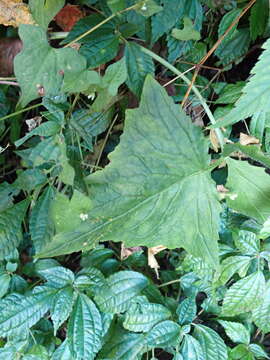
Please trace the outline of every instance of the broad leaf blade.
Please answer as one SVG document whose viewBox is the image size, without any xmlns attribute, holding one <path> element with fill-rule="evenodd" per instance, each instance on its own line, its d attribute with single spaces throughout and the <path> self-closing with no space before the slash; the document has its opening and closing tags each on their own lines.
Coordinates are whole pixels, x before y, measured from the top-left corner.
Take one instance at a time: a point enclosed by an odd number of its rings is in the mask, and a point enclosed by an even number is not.
<svg viewBox="0 0 270 360">
<path fill-rule="evenodd" d="M 228 337 L 235 343 L 246 344 L 248 345 L 250 341 L 250 335 L 248 331 L 243 324 L 235 322 L 220 320 L 219 319 L 219 323 L 223 326 Z"/>
<path fill-rule="evenodd" d="M 93 208 L 87 221 L 74 232 L 58 234 L 39 256 L 42 257 L 59 255 L 93 247 L 94 242 L 110 240 L 124 242 L 126 246 L 137 246 L 142 245 L 150 247 L 161 245 L 171 248 L 183 247 L 197 257 L 202 257 L 209 263 L 216 267 L 218 260 L 218 250 L 217 245 L 220 207 L 215 187 L 210 177 L 208 168 L 210 161 L 208 153 L 208 144 L 200 129 L 195 126 L 173 102 L 162 87 L 149 76 L 146 81 L 140 108 L 127 111 L 126 127 L 119 146 L 110 156 L 111 164 L 106 167 L 104 171 L 99 171 L 89 177 L 90 192 L 93 196 Z"/>
<path fill-rule="evenodd" d="M 68 341 L 70 348 L 71 352 L 75 359 L 86 359 L 93 360 L 96 354 L 100 349 L 101 345 L 102 327 L 102 323 L 101 316 L 95 304 L 84 294 L 79 294 L 74 305 L 74 309 L 71 315 L 68 326 Z"/>
<path fill-rule="evenodd" d="M 252 315 L 253 320 L 258 328 L 264 333 L 266 333 L 270 332 L 270 282 L 268 282 L 262 303 L 257 307 L 253 310 Z"/>
<path fill-rule="evenodd" d="M 48 24 L 61 9 L 64 6 L 65 2 L 64 0 L 30 0 L 29 3 L 30 9 L 33 16 L 33 17 L 40 26 L 46 30 L 47 30 Z"/>
<path fill-rule="evenodd" d="M 59 327 L 66 321 L 69 316 L 71 312 L 74 300 L 74 295 L 73 290 L 70 286 L 65 288 L 61 289 L 56 295 L 53 300 L 53 303 L 51 311 L 51 318 L 53 322 L 54 326 L 54 333 L 56 336 L 56 333 Z"/>
</svg>

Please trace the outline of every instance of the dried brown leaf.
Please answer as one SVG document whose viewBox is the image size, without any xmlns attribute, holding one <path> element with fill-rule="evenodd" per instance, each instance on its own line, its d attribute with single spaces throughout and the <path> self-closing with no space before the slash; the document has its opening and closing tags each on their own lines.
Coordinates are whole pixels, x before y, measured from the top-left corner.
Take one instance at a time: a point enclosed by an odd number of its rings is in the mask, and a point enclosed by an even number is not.
<svg viewBox="0 0 270 360">
<path fill-rule="evenodd" d="M 13 61 L 15 56 L 21 51 L 22 47 L 22 42 L 20 39 L 12 38 L 3 38 L 5 39 L 0 39 L 0 76 L 9 76 L 13 74 Z"/>
<path fill-rule="evenodd" d="M 256 138 L 256 137 L 242 133 L 240 133 L 240 141 L 239 141 L 241 145 L 260 144 L 258 143 L 260 143 L 259 139 Z"/>
<path fill-rule="evenodd" d="M 159 277 L 158 269 L 160 268 L 160 267 L 155 257 L 155 255 L 166 249 L 167 248 L 161 245 L 159 246 L 153 247 L 148 249 L 148 264 L 155 272 L 157 276 L 158 279 Z"/>
<path fill-rule="evenodd" d="M 34 21 L 31 15 L 28 5 L 22 2 L 22 0 L 1 0 L 0 3 L 0 24 L 17 27 L 22 24 L 34 24 Z"/>
</svg>

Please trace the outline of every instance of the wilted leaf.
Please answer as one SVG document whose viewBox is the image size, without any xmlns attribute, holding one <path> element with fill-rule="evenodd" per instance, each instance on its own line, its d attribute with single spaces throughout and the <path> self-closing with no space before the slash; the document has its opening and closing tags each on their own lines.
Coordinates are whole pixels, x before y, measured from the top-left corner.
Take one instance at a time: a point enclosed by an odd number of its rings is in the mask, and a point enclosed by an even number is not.
<svg viewBox="0 0 270 360">
<path fill-rule="evenodd" d="M 67 32 L 71 31 L 71 30 L 78 20 L 79 20 L 84 17 L 84 15 L 79 6 L 67 4 L 63 9 L 61 9 L 55 17 L 55 20 L 57 24 L 62 30 Z"/>
<path fill-rule="evenodd" d="M 6 26 L 12 26 L 17 27 L 22 24 L 33 24 L 34 22 L 29 10 L 29 7 L 21 0 L 1 0 L 0 5 L 0 24 L 2 24 Z"/>
</svg>

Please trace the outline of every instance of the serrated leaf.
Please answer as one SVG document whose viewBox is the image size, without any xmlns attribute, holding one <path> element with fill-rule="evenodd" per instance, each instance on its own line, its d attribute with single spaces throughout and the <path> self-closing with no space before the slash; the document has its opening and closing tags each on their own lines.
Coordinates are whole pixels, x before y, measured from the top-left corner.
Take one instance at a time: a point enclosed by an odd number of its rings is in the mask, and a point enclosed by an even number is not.
<svg viewBox="0 0 270 360">
<path fill-rule="evenodd" d="M 0 212 L 0 260 L 2 260 L 12 252 L 18 246 L 22 239 L 21 224 L 23 220 L 26 211 L 29 203 L 27 199 L 18 203 L 12 207 L 8 208 L 4 211 Z"/>
<path fill-rule="evenodd" d="M 251 259 L 249 256 L 230 256 L 222 261 L 221 266 L 221 273 L 219 279 L 222 285 L 226 284 L 235 273 L 238 273 L 243 278 L 246 274 L 250 265 Z"/>
<path fill-rule="evenodd" d="M 101 272 L 101 271 L 93 267 L 88 267 L 90 268 L 84 268 L 80 271 L 77 274 L 74 282 L 74 286 L 83 289 L 88 288 L 90 291 L 92 287 L 94 290 L 103 286 L 106 285 L 106 281 L 104 276 Z"/>
<path fill-rule="evenodd" d="M 153 16 L 152 21 L 152 43 L 156 42 L 161 36 L 169 31 L 176 23 L 178 21 L 182 18 L 184 9 L 183 2 L 178 0 L 166 0 L 164 1 L 163 2 L 163 10 Z"/>
<path fill-rule="evenodd" d="M 72 310 L 73 304 L 75 299 L 74 298 L 74 292 L 72 288 L 70 287 L 66 287 L 62 289 L 55 295 L 55 296 L 53 300 L 51 311 L 51 318 L 53 322 L 54 328 L 54 335 L 56 335 L 56 333 L 59 328 L 68 318 Z"/>
<path fill-rule="evenodd" d="M 234 315 L 253 310 L 262 303 L 263 298 L 265 290 L 265 282 L 264 275 L 259 271 L 250 275 L 245 278 L 238 281 L 230 287 L 226 293 L 223 301 L 222 312 L 222 316 L 234 316 Z"/>
<path fill-rule="evenodd" d="M 40 287 L 40 292 L 26 296 L 24 296 L 17 294 L 13 294 L 9 295 L 4 299 L 0 301 L 0 310 L 1 314 L 0 321 L 0 336 L 5 337 L 17 334 L 21 331 L 30 328 L 41 319 L 41 318 L 48 310 L 50 306 L 52 299 L 57 290 L 44 287 Z"/>
<path fill-rule="evenodd" d="M 250 344 L 249 347 L 249 349 L 253 355 L 254 355 L 256 359 L 269 359 L 269 357 L 266 352 L 260 345 L 256 344 Z"/>
<path fill-rule="evenodd" d="M 122 59 L 116 62 L 109 66 L 106 70 L 106 72 L 102 79 L 102 87 L 105 87 L 108 92 L 111 96 L 113 96 L 117 95 L 118 90 L 119 86 L 125 82 L 127 77 L 127 71 L 125 58 L 123 57 Z"/>
<path fill-rule="evenodd" d="M 125 51 L 125 55 L 127 71 L 127 80 L 126 82 L 131 91 L 139 98 L 141 95 L 142 90 L 145 79 L 148 74 L 154 75 L 155 70 L 153 60 L 147 54 L 143 53 L 139 45 L 135 43 L 129 42 L 126 46 Z"/>
<path fill-rule="evenodd" d="M 29 226 L 30 230 L 31 238 L 33 242 L 36 252 L 40 251 L 45 244 L 49 243 L 54 233 L 54 224 L 52 220 L 52 206 L 55 195 L 54 187 L 49 186 L 42 194 L 36 203 L 30 214 L 30 219 Z"/>
<path fill-rule="evenodd" d="M 177 308 L 176 312 L 178 316 L 178 321 L 180 324 L 181 325 L 185 325 L 189 324 L 193 321 L 196 316 L 197 311 L 197 307 L 195 298 L 191 296 L 182 301 Z"/>
<path fill-rule="evenodd" d="M 252 312 L 252 318 L 257 327 L 264 333 L 266 333 L 270 332 L 270 282 L 268 282 L 266 287 L 266 291 L 264 293 L 263 299 L 261 304 L 255 308 Z"/>
<path fill-rule="evenodd" d="M 222 338 L 212 329 L 203 325 L 199 325 L 197 324 L 196 323 L 195 328 L 193 335 L 198 341 L 200 343 L 205 360 L 227 360 L 228 358 L 227 348 Z"/>
<path fill-rule="evenodd" d="M 98 289 L 95 296 L 95 300 L 102 312 L 117 313 L 123 312 L 127 310 L 130 304 L 130 300 L 139 294 L 148 284 L 148 280 L 141 274 L 137 272 L 129 271 L 121 271 L 112 275 L 107 279 L 107 283 Z"/>
<path fill-rule="evenodd" d="M 244 85 L 245 87 L 245 82 L 241 81 L 239 81 L 234 84 L 227 84 L 222 90 L 219 94 L 219 96 L 217 100 L 216 99 L 215 104 L 233 104 L 238 100 L 241 95 Z"/>
<path fill-rule="evenodd" d="M 259 253 L 260 248 L 260 244 L 259 239 L 258 239 L 256 234 L 252 232 L 244 230 L 240 230 L 237 237 L 236 237 L 234 242 L 235 242 L 236 247 L 244 254 L 249 255 L 255 255 Z"/>
<path fill-rule="evenodd" d="M 221 127 L 231 125 L 241 120 L 243 120 L 253 115 L 258 112 L 269 108 L 270 104 L 267 95 L 269 88 L 269 83 L 267 80 L 268 73 L 267 70 L 267 64 L 269 63 L 270 53 L 270 40 L 267 40 L 262 47 L 264 50 L 256 64 L 251 71 L 251 76 L 249 80 L 243 89 L 242 95 L 236 103 L 232 111 L 220 121 L 219 121 L 212 127 Z"/>
<path fill-rule="evenodd" d="M 246 344 L 248 345 L 250 341 L 250 336 L 249 332 L 243 324 L 235 322 L 220 320 L 218 320 L 221 325 L 223 326 L 228 337 L 235 343 Z"/>
<path fill-rule="evenodd" d="M 166 320 L 164 321 L 159 323 L 152 328 L 148 333 L 146 337 L 146 341 L 148 346 L 151 347 L 156 348 L 160 347 L 175 346 L 179 340 L 180 336 L 181 327 L 175 322 L 170 320 Z"/>
<path fill-rule="evenodd" d="M 71 285 L 74 281 L 74 275 L 72 271 L 68 269 L 61 266 L 54 266 L 46 267 L 46 260 L 44 261 L 40 260 L 35 266 L 36 273 L 41 277 L 47 281 L 49 286 L 57 288 L 62 288 L 66 286 Z"/>
<path fill-rule="evenodd" d="M 269 1 L 267 0 L 257 0 L 251 9 L 249 21 L 250 21 L 250 28 L 251 38 L 254 42 L 258 36 L 262 36 L 266 30 L 269 17 Z"/>
<path fill-rule="evenodd" d="M 149 303 L 149 304 L 142 303 L 142 304 L 133 302 L 125 314 L 123 325 L 123 327 L 126 329 L 133 332 L 146 332 L 150 331 L 153 326 L 162 321 L 170 318 L 171 314 L 167 308 L 162 305 L 158 304 L 153 304 Z"/>
<path fill-rule="evenodd" d="M 29 3 L 30 8 L 32 15 L 34 19 L 40 26 L 46 30 L 47 30 L 48 24 L 61 9 L 64 6 L 65 2 L 64 0 L 30 0 Z"/>
<path fill-rule="evenodd" d="M 24 44 L 23 49 L 16 57 L 14 61 L 15 75 L 21 87 L 22 93 L 20 101 L 22 106 L 24 106 L 31 101 L 45 94 L 47 96 L 54 96 L 59 94 L 63 79 L 63 75 L 66 71 L 76 73 L 87 67 L 86 66 L 86 62 L 84 58 L 78 54 L 76 50 L 69 48 L 56 49 L 51 47 L 48 43 L 46 33 L 42 28 L 32 25 L 21 25 L 19 29 L 19 34 Z M 36 60 L 31 66 L 28 66 L 34 57 Z"/>
<path fill-rule="evenodd" d="M 111 164 L 103 171 L 96 172 L 88 178 L 93 202 L 93 208 L 87 221 L 74 232 L 58 234 L 51 243 L 37 256 L 46 257 L 91 248 L 96 241 L 123 241 L 126 247 L 143 245 L 150 247 L 161 245 L 171 248 L 182 247 L 197 257 L 202 257 L 210 264 L 216 267 L 218 260 L 218 251 L 217 246 L 220 206 L 215 187 L 210 177 L 208 148 L 208 144 L 200 129 L 193 125 L 160 85 L 149 76 L 146 81 L 140 107 L 127 112 L 126 127 L 119 146 L 110 156 Z"/>
<path fill-rule="evenodd" d="M 82 360 L 87 359 L 91 360 L 95 359 L 96 353 L 100 350 L 101 346 L 102 326 L 102 322 L 100 313 L 95 305 L 87 296 L 83 294 L 79 294 L 75 303 L 74 308 L 69 320 L 67 336 L 68 336 L 68 341 L 71 353 L 76 360 Z"/>
<path fill-rule="evenodd" d="M 55 351 L 52 356 L 52 360 L 74 360 L 70 352 L 68 343 L 66 339 Z"/>
<path fill-rule="evenodd" d="M 181 353 L 184 359 L 193 360 L 206 360 L 205 356 L 204 356 L 202 348 L 200 344 L 195 338 L 190 335 L 185 335 L 181 350 Z"/>
<path fill-rule="evenodd" d="M 247 216 L 254 218 L 261 223 L 265 222 L 270 214 L 270 209 L 269 205 L 270 197 L 269 193 L 270 183 L 270 176 L 265 172 L 264 168 L 251 165 L 248 162 L 229 159 L 227 160 L 228 168 L 228 178 L 225 187 L 230 190 L 233 194 L 231 197 L 227 197 L 227 203 L 229 207 Z M 248 194 L 248 197 L 245 195 Z"/>
</svg>

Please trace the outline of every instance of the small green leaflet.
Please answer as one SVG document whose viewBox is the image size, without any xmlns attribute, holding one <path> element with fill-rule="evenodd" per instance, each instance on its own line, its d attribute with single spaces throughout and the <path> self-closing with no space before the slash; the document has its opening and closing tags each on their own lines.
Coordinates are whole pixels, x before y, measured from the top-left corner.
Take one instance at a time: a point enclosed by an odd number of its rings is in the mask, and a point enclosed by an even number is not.
<svg viewBox="0 0 270 360">
<path fill-rule="evenodd" d="M 34 19 L 40 26 L 46 30 L 47 30 L 48 24 L 61 9 L 65 4 L 65 0 L 30 0 L 29 3 L 30 9 Z"/>
<path fill-rule="evenodd" d="M 54 328 L 54 334 L 56 337 L 56 333 L 59 327 L 66 321 L 70 314 L 71 313 L 75 297 L 74 294 L 73 289 L 70 287 L 66 287 L 62 289 L 61 289 L 54 297 L 51 309 L 51 318 L 53 322 Z"/>
<path fill-rule="evenodd" d="M 214 184 L 210 177 L 208 148 L 208 144 L 200 129 L 191 122 L 167 94 L 165 90 L 149 75 L 146 80 L 139 109 L 127 111 L 124 133 L 121 138 L 120 144 L 110 156 L 111 163 L 102 171 L 97 172 L 88 178 L 93 207 L 87 220 L 72 233 L 59 233 L 54 239 L 38 256 L 43 257 L 53 256 L 90 248 L 98 241 L 123 241 L 126 246 L 137 246 L 142 245 L 150 247 L 161 245 L 171 248 L 182 247 L 197 257 L 202 257 L 213 266 L 218 266 L 218 250 L 217 246 L 220 206 Z"/>
<path fill-rule="evenodd" d="M 270 56 L 270 38 L 263 44 L 262 48 L 265 50 L 260 57 L 258 61 L 251 71 L 251 77 L 243 89 L 242 94 L 238 101 L 237 101 L 233 110 L 220 121 L 211 127 L 221 127 L 231 125 L 241 120 L 243 120 L 253 115 L 259 111 L 262 111 L 270 108 L 270 100 L 268 95 L 269 89 L 269 82 L 265 79 L 268 79 L 268 67 Z"/>
<path fill-rule="evenodd" d="M 270 332 L 270 283 L 269 280 L 266 286 L 266 290 L 264 293 L 263 300 L 261 304 L 253 310 L 252 315 L 253 320 L 258 328 L 264 333 L 266 333 Z"/>
<path fill-rule="evenodd" d="M 172 31 L 172 35 L 175 39 L 183 41 L 194 40 L 200 40 L 200 32 L 196 31 L 193 27 L 193 23 L 191 19 L 187 17 L 184 17 L 183 21 L 184 23 L 184 28 L 180 30 L 181 29 L 174 28 Z"/>
<path fill-rule="evenodd" d="M 78 54 L 76 50 L 69 48 L 55 49 L 48 44 L 46 32 L 40 27 L 32 25 L 21 25 L 19 29 L 19 34 L 24 44 L 23 49 L 15 58 L 14 63 L 15 75 L 21 87 L 22 93 L 20 102 L 23 107 L 32 100 L 44 96 L 54 96 L 59 94 L 65 72 L 76 73 L 86 68 L 86 61 L 84 57 Z M 30 62 L 32 65 L 28 66 Z"/>
<path fill-rule="evenodd" d="M 264 275 L 259 271 L 250 275 L 245 278 L 238 281 L 234 284 L 228 289 L 223 302 L 222 311 L 222 316 L 233 316 L 241 313 L 248 312 L 256 308 L 262 303 L 265 292 L 265 282 Z"/>
<path fill-rule="evenodd" d="M 164 321 L 159 323 L 153 327 L 147 335 L 146 340 L 149 347 L 157 348 L 160 347 L 174 346 L 179 342 L 181 327 L 175 322 L 170 320 L 166 320 Z"/>
<path fill-rule="evenodd" d="M 68 325 L 68 333 L 67 331 L 68 341 L 71 353 L 76 360 L 82 360 L 86 359 L 90 360 L 94 360 L 96 353 L 100 350 L 101 346 L 102 327 L 102 323 L 101 316 L 96 306 L 87 296 L 83 294 L 79 294 L 75 303 Z"/>
<path fill-rule="evenodd" d="M 181 353 L 184 359 L 193 360 L 206 360 L 203 354 L 203 351 L 201 346 L 199 342 L 193 337 L 192 336 L 187 334 L 185 336 L 182 344 Z"/>
<path fill-rule="evenodd" d="M 196 317 L 197 309 L 195 297 L 190 296 L 181 302 L 177 308 L 176 312 L 178 316 L 178 321 L 180 324 L 181 325 L 186 325 L 191 323 L 194 319 Z"/>
<path fill-rule="evenodd" d="M 244 277 L 246 274 L 250 265 L 251 259 L 249 256 L 242 256 L 238 255 L 240 256 L 232 256 L 228 257 L 222 261 L 221 266 L 221 271 L 219 279 L 222 285 L 226 284 L 235 273 L 239 273 L 240 277 Z"/>
<path fill-rule="evenodd" d="M 228 337 L 235 343 L 249 344 L 250 340 L 250 336 L 249 332 L 245 327 L 243 324 L 235 322 L 220 320 L 219 319 L 219 323 L 223 326 Z"/>
</svg>

